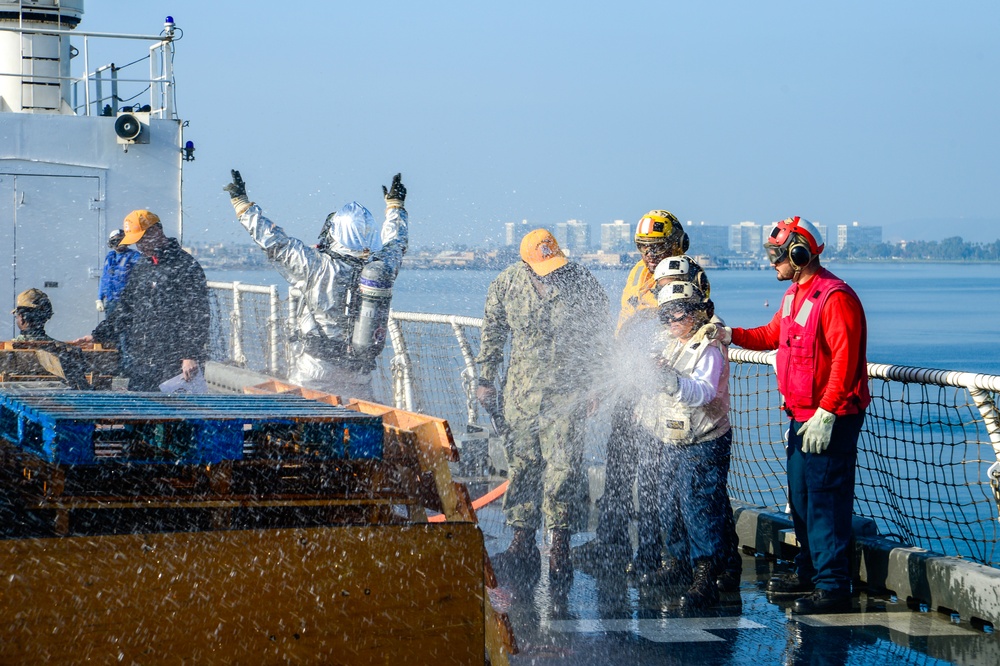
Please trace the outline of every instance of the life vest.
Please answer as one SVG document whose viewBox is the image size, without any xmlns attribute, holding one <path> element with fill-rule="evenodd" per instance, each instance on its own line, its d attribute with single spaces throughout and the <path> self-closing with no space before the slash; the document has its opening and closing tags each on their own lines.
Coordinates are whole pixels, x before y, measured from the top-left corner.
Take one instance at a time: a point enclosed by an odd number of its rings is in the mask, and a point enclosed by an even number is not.
<svg viewBox="0 0 1000 666">
<path fill-rule="evenodd" d="M 717 341 L 708 339 L 701 335 L 696 335 L 684 344 L 678 341 L 667 345 L 664 354 L 682 377 L 690 377 L 707 349 L 714 347 L 720 349 L 723 358 L 722 369 L 715 397 L 708 403 L 696 407 L 687 405 L 679 401 L 676 396 L 661 391 L 640 401 L 635 408 L 636 421 L 662 441 L 679 445 L 693 444 L 718 438 L 731 429 L 729 418 L 729 376 L 728 349 Z"/>
<path fill-rule="evenodd" d="M 621 296 L 621 307 L 616 332 L 620 331 L 627 320 L 640 310 L 657 307 L 657 300 L 655 292 L 655 282 L 652 275 L 641 258 L 631 270 Z"/>
<path fill-rule="evenodd" d="M 792 284 L 782 299 L 778 347 L 776 357 L 776 368 L 779 384 L 785 400 L 785 408 L 796 421 L 804 421 L 812 416 L 819 405 L 820 392 L 829 380 L 831 359 L 819 345 L 822 311 L 829 296 L 838 291 L 844 291 L 860 303 L 856 293 L 847 284 L 824 268 L 808 283 L 809 293 L 802 300 L 796 311 L 793 304 L 800 285 Z M 867 326 L 862 312 L 861 353 L 853 375 L 849 380 L 852 384 L 845 409 L 840 415 L 857 413 L 867 407 L 871 400 L 867 382 L 867 364 L 864 352 L 866 346 Z"/>
</svg>

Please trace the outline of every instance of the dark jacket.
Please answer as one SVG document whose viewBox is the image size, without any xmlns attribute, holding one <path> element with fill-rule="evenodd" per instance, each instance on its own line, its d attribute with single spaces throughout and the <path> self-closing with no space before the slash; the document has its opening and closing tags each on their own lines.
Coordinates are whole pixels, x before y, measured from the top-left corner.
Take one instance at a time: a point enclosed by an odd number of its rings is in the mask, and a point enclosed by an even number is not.
<svg viewBox="0 0 1000 666">
<path fill-rule="evenodd" d="M 93 331 L 94 341 L 118 347 L 120 336 L 125 336 L 121 361 L 123 374 L 129 379 L 129 391 L 158 391 L 160 383 L 181 373 L 182 359 L 192 359 L 202 363 L 207 359 L 210 322 L 210 310 L 206 277 L 199 263 L 181 248 L 176 239 L 169 238 L 166 247 L 151 256 L 145 256 L 133 267 L 117 308 Z"/>
</svg>

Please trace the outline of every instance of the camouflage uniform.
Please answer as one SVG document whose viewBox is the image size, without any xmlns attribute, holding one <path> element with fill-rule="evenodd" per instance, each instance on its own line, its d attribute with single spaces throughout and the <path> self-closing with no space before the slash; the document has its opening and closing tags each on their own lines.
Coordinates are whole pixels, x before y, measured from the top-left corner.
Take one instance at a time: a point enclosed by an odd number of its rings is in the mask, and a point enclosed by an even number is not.
<svg viewBox="0 0 1000 666">
<path fill-rule="evenodd" d="M 15 342 L 53 342 L 56 340 L 42 330 L 41 332 L 37 331 L 23 331 L 12 340 Z"/>
<path fill-rule="evenodd" d="M 589 391 L 601 372 L 610 330 L 608 299 L 604 290 L 588 270 L 572 262 L 539 279 L 526 264 L 520 262 L 505 269 L 490 285 L 487 296 L 478 362 L 482 381 L 496 382 L 507 341 L 511 336 L 511 357 L 504 390 L 504 413 L 510 429 L 509 466 L 510 485 L 503 502 L 508 523 L 515 528 L 538 529 L 543 513 L 550 529 L 576 530 L 587 502 L 583 473 L 583 437 Z M 549 289 L 543 297 L 532 283 L 532 276 Z"/>
</svg>

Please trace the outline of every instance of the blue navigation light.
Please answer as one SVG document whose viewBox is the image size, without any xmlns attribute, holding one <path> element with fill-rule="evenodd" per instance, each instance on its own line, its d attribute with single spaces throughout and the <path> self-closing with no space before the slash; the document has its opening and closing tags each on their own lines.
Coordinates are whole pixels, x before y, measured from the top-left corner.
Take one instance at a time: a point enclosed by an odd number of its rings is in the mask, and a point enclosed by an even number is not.
<svg viewBox="0 0 1000 666">
<path fill-rule="evenodd" d="M 166 24 L 173 24 L 174 22 L 174 20 L 172 16 L 166 16 L 165 21 Z"/>
<path fill-rule="evenodd" d="M 193 141 L 187 140 L 182 150 L 183 160 L 186 161 L 193 161 L 194 159 L 195 146 Z"/>
</svg>

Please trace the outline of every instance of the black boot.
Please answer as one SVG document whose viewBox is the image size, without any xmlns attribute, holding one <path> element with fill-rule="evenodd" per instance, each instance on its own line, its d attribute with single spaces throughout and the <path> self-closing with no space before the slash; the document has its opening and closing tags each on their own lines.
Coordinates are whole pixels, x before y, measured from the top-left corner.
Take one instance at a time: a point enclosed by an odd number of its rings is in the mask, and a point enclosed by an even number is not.
<svg viewBox="0 0 1000 666">
<path fill-rule="evenodd" d="M 767 595 L 776 597 L 787 596 L 799 596 L 814 591 L 814 586 L 810 579 L 800 578 L 797 572 L 787 572 L 776 574 L 770 579 L 767 588 Z"/>
<path fill-rule="evenodd" d="M 692 570 L 689 564 L 674 557 L 667 557 L 657 570 L 640 576 L 638 581 L 640 585 L 674 587 L 690 585 L 692 581 Z"/>
<path fill-rule="evenodd" d="M 615 542 L 605 541 L 599 538 L 595 538 L 588 542 L 572 549 L 571 557 L 576 568 L 591 576 L 599 578 L 612 578 L 625 575 L 630 564 L 632 555 L 631 545 L 626 542 Z"/>
<path fill-rule="evenodd" d="M 565 529 L 553 529 L 552 534 L 552 540 L 549 561 L 549 581 L 551 586 L 559 586 L 568 589 L 573 579 L 573 566 L 570 551 L 570 531 Z"/>
<path fill-rule="evenodd" d="M 680 600 L 681 607 L 687 609 L 703 609 L 715 605 L 718 601 L 718 589 L 716 585 L 711 558 L 699 558 L 695 563 L 692 584 Z"/>
<path fill-rule="evenodd" d="M 514 528 L 514 535 L 512 541 L 507 550 L 494 556 L 492 562 L 494 571 L 500 583 L 505 585 L 523 588 L 533 586 L 539 580 L 541 568 L 541 557 L 535 541 L 535 530 L 526 528 Z"/>
</svg>

